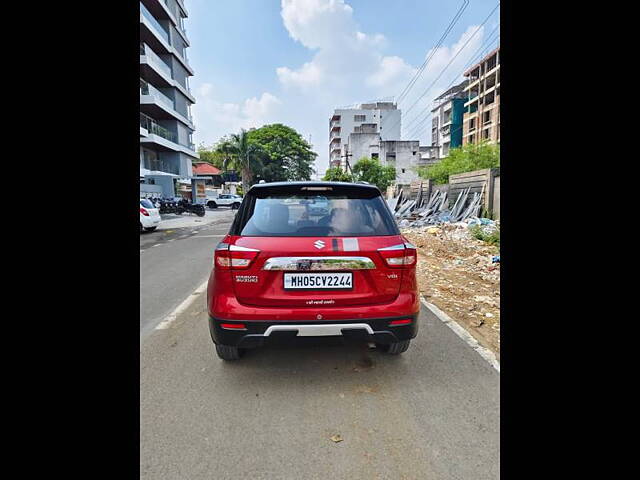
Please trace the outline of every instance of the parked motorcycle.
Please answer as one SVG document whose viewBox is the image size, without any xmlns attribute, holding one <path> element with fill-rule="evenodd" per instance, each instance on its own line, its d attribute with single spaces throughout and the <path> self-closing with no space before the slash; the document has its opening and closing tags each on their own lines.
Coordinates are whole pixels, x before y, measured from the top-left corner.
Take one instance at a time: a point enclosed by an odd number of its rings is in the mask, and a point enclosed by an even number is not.
<svg viewBox="0 0 640 480">
<path fill-rule="evenodd" d="M 183 200 L 179 202 L 180 207 L 182 207 L 186 212 L 193 213 L 200 217 L 205 216 L 205 206 L 201 204 L 193 204 L 183 199 Z"/>
<path fill-rule="evenodd" d="M 160 214 L 166 213 L 182 214 L 184 210 L 183 207 L 177 202 L 170 200 L 160 200 Z"/>
</svg>

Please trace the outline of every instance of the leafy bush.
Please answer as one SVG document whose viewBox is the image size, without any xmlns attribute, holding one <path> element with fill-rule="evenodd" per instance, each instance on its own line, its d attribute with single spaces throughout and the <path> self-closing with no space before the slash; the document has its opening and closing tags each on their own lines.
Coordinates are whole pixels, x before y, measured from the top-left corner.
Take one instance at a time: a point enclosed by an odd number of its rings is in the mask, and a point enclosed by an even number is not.
<svg viewBox="0 0 640 480">
<path fill-rule="evenodd" d="M 483 142 L 479 144 L 467 144 L 462 147 L 451 149 L 449 155 L 436 164 L 431 166 L 419 167 L 418 172 L 421 177 L 432 179 L 435 184 L 444 184 L 448 183 L 450 175 L 483 169 L 500 167 L 500 152 L 499 145 Z"/>
<path fill-rule="evenodd" d="M 477 239 L 498 247 L 500 246 L 500 230 L 498 226 L 496 226 L 496 229 L 488 233 L 484 231 L 482 226 L 478 225 L 471 226 L 469 229 L 472 236 Z"/>
</svg>

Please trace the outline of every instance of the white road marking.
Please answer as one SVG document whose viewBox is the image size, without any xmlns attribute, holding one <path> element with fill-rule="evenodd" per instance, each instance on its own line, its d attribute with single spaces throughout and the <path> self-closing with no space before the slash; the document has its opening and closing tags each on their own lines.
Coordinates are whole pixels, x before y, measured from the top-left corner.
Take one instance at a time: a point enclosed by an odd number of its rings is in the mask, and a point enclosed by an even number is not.
<svg viewBox="0 0 640 480">
<path fill-rule="evenodd" d="M 206 290 L 208 282 L 208 279 L 202 284 L 191 294 L 173 311 L 163 319 L 163 321 L 155 327 L 155 330 L 165 329 L 169 328 L 171 323 L 183 312 L 189 307 L 198 296 Z"/>
<path fill-rule="evenodd" d="M 496 358 L 494 353 L 479 344 L 477 340 L 461 326 L 436 306 L 426 301 L 422 295 L 421 295 L 420 299 L 422 303 L 426 307 L 438 318 L 453 331 L 491 365 L 495 369 L 500 373 L 500 364 Z"/>
<path fill-rule="evenodd" d="M 152 245 L 152 247 L 156 247 L 162 245 L 160 244 L 154 244 L 156 245 Z"/>
</svg>

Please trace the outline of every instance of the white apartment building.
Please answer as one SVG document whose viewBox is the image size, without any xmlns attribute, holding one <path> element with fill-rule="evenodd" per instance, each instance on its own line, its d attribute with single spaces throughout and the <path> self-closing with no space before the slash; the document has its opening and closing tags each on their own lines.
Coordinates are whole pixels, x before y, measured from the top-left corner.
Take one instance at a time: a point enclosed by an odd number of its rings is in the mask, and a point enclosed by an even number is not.
<svg viewBox="0 0 640 480">
<path fill-rule="evenodd" d="M 359 104 L 352 108 L 335 109 L 329 123 L 329 167 L 341 166 L 344 170 L 346 163 L 345 155 L 350 133 L 375 133 L 380 140 L 396 140 L 401 138 L 401 111 L 394 102 L 374 102 L 376 103 Z M 348 160 L 351 164 L 361 157 L 350 156 Z"/>
</svg>

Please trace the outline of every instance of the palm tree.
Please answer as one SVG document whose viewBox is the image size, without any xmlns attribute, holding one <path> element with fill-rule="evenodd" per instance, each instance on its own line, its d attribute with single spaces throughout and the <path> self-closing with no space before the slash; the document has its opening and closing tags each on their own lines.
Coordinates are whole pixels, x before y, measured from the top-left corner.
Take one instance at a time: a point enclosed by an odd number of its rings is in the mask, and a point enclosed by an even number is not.
<svg viewBox="0 0 640 480">
<path fill-rule="evenodd" d="M 264 167 L 261 159 L 264 154 L 261 148 L 257 145 L 250 143 L 246 132 L 243 128 L 239 134 L 232 134 L 229 139 L 224 139 L 218 143 L 216 150 L 224 156 L 223 165 L 224 169 L 232 168 L 241 171 L 243 192 L 246 192 L 248 186 L 253 178 L 261 173 Z"/>
</svg>

